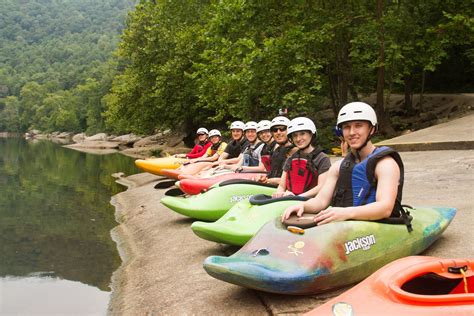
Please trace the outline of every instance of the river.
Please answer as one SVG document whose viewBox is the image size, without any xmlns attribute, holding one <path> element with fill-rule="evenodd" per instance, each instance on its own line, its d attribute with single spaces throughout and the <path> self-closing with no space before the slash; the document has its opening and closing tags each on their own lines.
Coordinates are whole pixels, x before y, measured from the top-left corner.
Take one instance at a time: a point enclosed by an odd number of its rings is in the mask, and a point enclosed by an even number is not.
<svg viewBox="0 0 474 316">
<path fill-rule="evenodd" d="M 0 138 L 0 314 L 93 314 L 102 315 L 106 313 L 109 300 L 111 275 L 121 263 L 115 243 L 111 240 L 110 231 L 116 224 L 114 217 L 114 209 L 110 204 L 111 196 L 123 190 L 111 175 L 116 172 L 123 172 L 128 175 L 139 172 L 135 167 L 131 158 L 119 154 L 103 155 L 92 155 L 64 148 L 49 141 L 28 142 L 20 138 Z"/>
</svg>

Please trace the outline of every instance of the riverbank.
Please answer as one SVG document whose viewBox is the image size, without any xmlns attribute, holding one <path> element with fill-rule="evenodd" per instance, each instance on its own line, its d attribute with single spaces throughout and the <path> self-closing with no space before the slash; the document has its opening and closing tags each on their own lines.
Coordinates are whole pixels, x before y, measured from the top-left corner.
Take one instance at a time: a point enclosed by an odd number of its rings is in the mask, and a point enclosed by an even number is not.
<svg viewBox="0 0 474 316">
<path fill-rule="evenodd" d="M 247 314 L 266 315 L 301 314 L 339 294 L 342 290 L 332 291 L 321 295 L 303 296 L 287 296 L 271 294 L 238 287 L 212 278 L 202 269 L 202 263 L 208 255 L 231 255 L 237 248 L 214 243 L 203 240 L 194 235 L 190 228 L 192 220 L 171 211 L 159 203 L 164 191 L 154 189 L 154 185 L 162 178 L 143 173 L 118 180 L 128 186 L 128 190 L 113 197 L 113 203 L 116 207 L 116 217 L 119 224 L 113 231 L 114 239 L 117 243 L 123 262 L 121 266 L 114 274 L 112 282 L 112 297 L 109 307 L 109 313 L 126 315 L 137 314 Z M 444 257 L 472 257 L 471 243 L 474 238 L 474 219 L 471 215 L 473 210 L 474 164 L 474 150 L 458 151 L 439 151 L 407 152 L 401 153 L 405 166 L 405 186 L 403 203 L 415 206 L 450 206 L 459 209 L 456 217 L 440 239 L 423 254 Z"/>
</svg>

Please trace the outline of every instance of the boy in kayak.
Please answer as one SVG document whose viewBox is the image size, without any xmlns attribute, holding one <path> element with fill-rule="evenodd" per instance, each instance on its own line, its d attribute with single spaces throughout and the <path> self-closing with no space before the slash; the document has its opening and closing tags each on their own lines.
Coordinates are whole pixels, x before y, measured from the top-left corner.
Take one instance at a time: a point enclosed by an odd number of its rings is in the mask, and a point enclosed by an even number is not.
<svg viewBox="0 0 474 316">
<path fill-rule="evenodd" d="M 342 129 L 343 136 L 350 148 L 348 155 L 343 160 L 336 162 L 330 169 L 325 184 L 317 196 L 305 202 L 287 208 L 282 218 L 283 223 L 293 214 L 301 217 L 303 213 L 315 213 L 313 221 L 320 225 L 336 221 L 342 221 L 351 219 L 358 220 L 377 220 L 390 217 L 402 217 L 406 215 L 401 206 L 401 199 L 403 184 L 403 164 L 398 153 L 387 147 L 376 148 L 372 143 L 371 138 L 377 130 L 377 119 L 376 114 L 372 107 L 362 102 L 352 102 L 341 108 L 337 120 L 337 126 Z"/>
<path fill-rule="evenodd" d="M 273 138 L 277 145 L 271 151 L 269 159 L 269 170 L 267 166 L 268 174 L 254 179 L 257 181 L 270 184 L 277 186 L 280 182 L 284 164 L 287 159 L 296 152 L 297 148 L 288 140 L 287 132 L 287 128 L 290 121 L 288 118 L 281 116 L 277 116 L 270 122 L 270 131 Z M 265 157 L 262 153 L 262 162 L 268 165 L 265 161 Z"/>
<path fill-rule="evenodd" d="M 271 121 L 267 120 L 261 120 L 257 125 L 257 136 L 260 141 L 264 144 L 260 153 L 260 160 L 264 168 L 268 172 L 270 172 L 271 168 L 270 158 L 273 151 L 276 147 L 277 143 L 273 138 L 270 128 L 271 128 Z"/>
<path fill-rule="evenodd" d="M 258 127 L 256 122 L 250 121 L 245 124 L 244 131 L 246 140 L 247 138 L 247 143 L 241 153 L 238 157 L 238 161 L 234 164 L 230 164 L 229 160 L 222 161 L 219 168 L 226 169 L 238 172 L 245 171 L 260 171 L 265 172 L 265 167 L 261 162 L 260 155 L 262 148 L 265 143 L 260 141 L 257 135 L 257 131 Z"/>
<path fill-rule="evenodd" d="M 327 173 L 331 165 L 330 161 L 327 155 L 323 153 L 321 149 L 315 148 L 316 136 L 317 132 L 316 127 L 312 120 L 305 117 L 299 117 L 292 120 L 288 127 L 288 136 L 291 141 L 298 149 L 285 163 L 280 181 L 277 190 L 272 196 L 274 198 L 291 195 L 297 195 L 307 197 L 311 197 L 318 194 L 326 179 Z"/>
<path fill-rule="evenodd" d="M 210 141 L 209 142 L 208 137 L 209 131 L 205 128 L 201 127 L 196 131 L 197 142 L 191 151 L 187 154 L 179 154 L 175 155 L 176 157 L 181 158 L 187 158 L 192 159 L 202 157 L 206 152 L 208 148 L 212 145 Z"/>
</svg>

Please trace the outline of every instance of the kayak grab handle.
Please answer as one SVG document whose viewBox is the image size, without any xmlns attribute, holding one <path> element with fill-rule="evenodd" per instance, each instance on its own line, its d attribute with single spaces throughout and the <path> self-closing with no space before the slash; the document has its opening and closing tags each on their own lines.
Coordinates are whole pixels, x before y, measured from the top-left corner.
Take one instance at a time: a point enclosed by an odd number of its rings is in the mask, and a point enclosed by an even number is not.
<svg viewBox="0 0 474 316">
<path fill-rule="evenodd" d="M 271 203 L 283 201 L 306 201 L 310 198 L 299 196 L 287 196 L 276 198 L 272 198 L 271 196 L 263 194 L 258 194 L 250 197 L 249 202 L 253 205 L 265 205 Z"/>
<path fill-rule="evenodd" d="M 234 184 L 245 184 L 256 185 L 260 186 L 276 188 L 276 186 L 274 185 L 259 182 L 246 179 L 229 179 L 219 183 L 219 187 L 221 187 Z"/>
</svg>

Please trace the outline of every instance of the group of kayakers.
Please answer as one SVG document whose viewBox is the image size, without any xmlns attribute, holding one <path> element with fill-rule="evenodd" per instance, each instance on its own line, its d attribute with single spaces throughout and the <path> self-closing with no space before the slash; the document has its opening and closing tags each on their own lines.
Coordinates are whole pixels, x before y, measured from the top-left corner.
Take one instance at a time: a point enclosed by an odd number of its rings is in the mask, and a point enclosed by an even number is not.
<svg viewBox="0 0 474 316">
<path fill-rule="evenodd" d="M 336 131 L 342 142 L 350 149 L 345 157 L 331 166 L 330 158 L 317 146 L 317 129 L 313 121 L 306 117 L 298 117 L 291 120 L 283 116 L 278 116 L 270 120 L 263 120 L 257 123 L 253 121 L 246 122 L 236 121 L 230 125 L 231 140 L 227 145 L 222 139 L 221 133 L 215 129 L 208 132 L 206 128 L 198 128 L 197 133 L 197 143 L 190 153 L 184 155 L 191 160 L 180 168 L 181 178 L 197 178 L 215 174 L 226 169 L 238 172 L 254 172 L 267 173 L 255 177 L 255 181 L 276 185 L 277 189 L 273 196 L 275 198 L 291 195 L 298 195 L 311 198 L 307 201 L 287 208 L 282 217 L 283 222 L 294 216 L 300 216 L 304 213 L 315 213 L 314 222 L 320 224 L 351 219 L 366 220 L 377 220 L 390 217 L 406 217 L 401 206 L 403 183 L 403 164 L 398 153 L 387 147 L 375 147 L 370 138 L 377 132 L 378 124 L 376 114 L 371 106 L 362 102 L 351 102 L 340 109 L 337 119 Z"/>
</svg>

